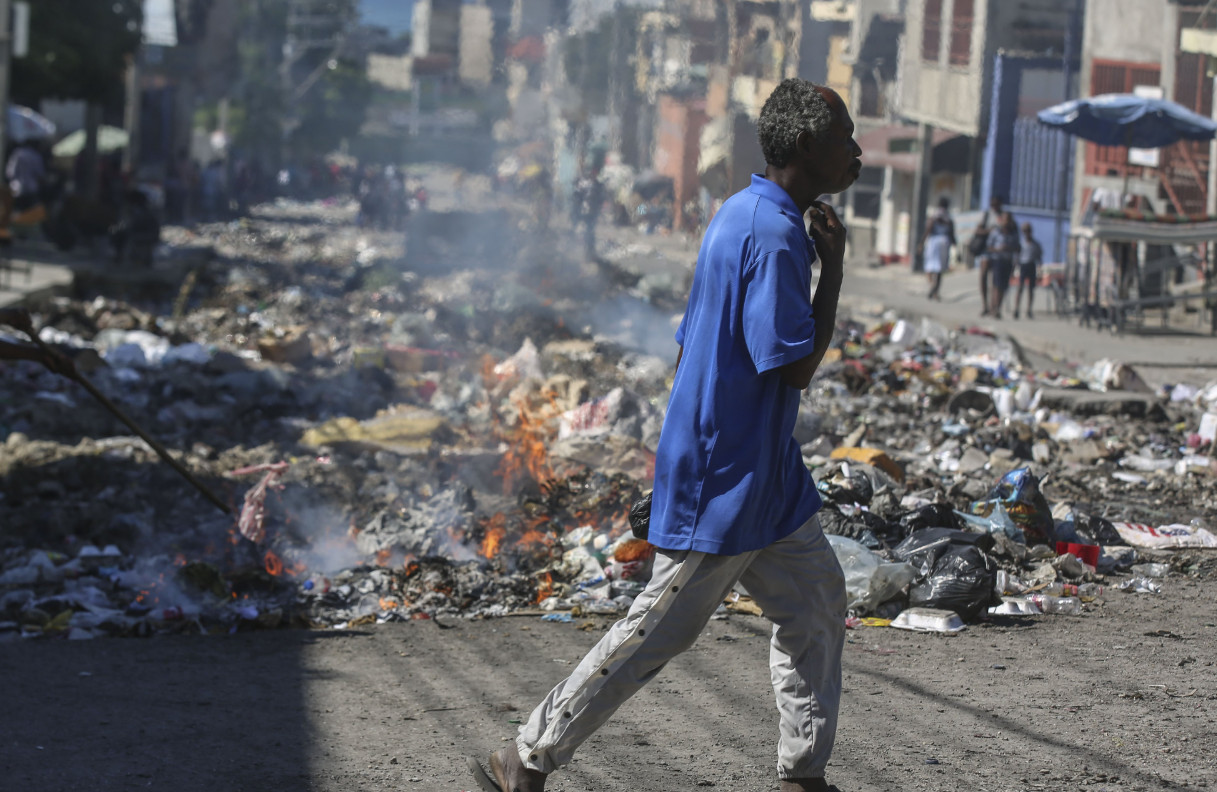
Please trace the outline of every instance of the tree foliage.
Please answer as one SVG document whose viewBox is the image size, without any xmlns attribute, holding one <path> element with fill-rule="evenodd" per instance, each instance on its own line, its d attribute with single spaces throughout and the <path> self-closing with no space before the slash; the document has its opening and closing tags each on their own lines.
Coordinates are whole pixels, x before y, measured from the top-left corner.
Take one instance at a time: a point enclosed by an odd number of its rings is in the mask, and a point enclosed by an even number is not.
<svg viewBox="0 0 1217 792">
<path fill-rule="evenodd" d="M 237 145 L 259 152 L 270 152 L 285 147 L 300 156 L 328 153 L 343 140 L 358 134 L 372 90 L 361 68 L 336 56 L 342 37 L 358 16 L 355 0 L 318 0 L 294 4 L 286 0 L 259 0 L 244 4 L 238 53 L 242 78 L 238 99 L 244 118 L 236 133 Z M 296 30 L 296 39 L 333 42 L 333 46 L 312 46 L 291 55 L 285 80 L 284 46 L 294 38 L 289 32 L 291 5 L 296 5 L 296 14 L 313 21 L 309 27 Z"/>
<path fill-rule="evenodd" d="M 142 0 L 39 0 L 31 4 L 29 52 L 26 57 L 13 60 L 11 94 L 16 103 L 35 104 L 44 99 L 79 99 L 95 102 L 108 102 L 121 97 L 127 58 L 137 50 L 141 40 Z"/>
<path fill-rule="evenodd" d="M 363 122 L 372 93 L 372 87 L 363 70 L 348 62 L 338 61 L 333 64 L 334 68 L 326 70 L 318 82 L 301 101 L 299 107 L 299 123 L 292 133 L 291 144 L 298 149 L 322 154 L 336 149 L 343 140 L 357 135 Z"/>
</svg>

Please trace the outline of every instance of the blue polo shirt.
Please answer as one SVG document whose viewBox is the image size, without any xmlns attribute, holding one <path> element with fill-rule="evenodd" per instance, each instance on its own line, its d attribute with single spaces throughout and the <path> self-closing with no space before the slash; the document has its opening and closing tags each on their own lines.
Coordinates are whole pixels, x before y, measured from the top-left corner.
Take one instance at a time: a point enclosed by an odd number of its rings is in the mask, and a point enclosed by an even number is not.
<svg viewBox="0 0 1217 792">
<path fill-rule="evenodd" d="M 765 547 L 795 531 L 821 507 L 820 499 L 793 435 L 801 392 L 781 381 L 777 368 L 812 354 L 815 328 L 810 297 L 814 244 L 805 231 L 802 215 L 784 188 L 755 174 L 749 188 L 727 199 L 708 226 L 700 250 L 688 305 L 675 339 L 683 348 L 657 450 L 649 540 L 660 548 L 734 555 Z"/>
</svg>

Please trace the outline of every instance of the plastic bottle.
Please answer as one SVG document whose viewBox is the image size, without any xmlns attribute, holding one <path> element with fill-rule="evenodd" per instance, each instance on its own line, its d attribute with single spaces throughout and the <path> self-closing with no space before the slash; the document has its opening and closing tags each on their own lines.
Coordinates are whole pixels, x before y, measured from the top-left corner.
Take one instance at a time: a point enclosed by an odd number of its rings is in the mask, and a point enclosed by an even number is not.
<svg viewBox="0 0 1217 792">
<path fill-rule="evenodd" d="M 1041 594 L 1028 595 L 1028 600 L 1033 603 L 1044 613 L 1072 615 L 1080 615 L 1082 611 L 1082 601 L 1076 597 L 1063 597 Z"/>
<path fill-rule="evenodd" d="M 1104 587 L 1096 583 L 1083 583 L 1076 586 L 1076 596 L 1083 602 L 1090 602 L 1102 596 L 1104 591 Z"/>
<path fill-rule="evenodd" d="M 1057 581 L 1049 584 L 1037 593 L 1054 597 L 1077 597 L 1083 602 L 1090 602 L 1102 595 L 1104 588 L 1096 583 L 1071 584 Z"/>
</svg>

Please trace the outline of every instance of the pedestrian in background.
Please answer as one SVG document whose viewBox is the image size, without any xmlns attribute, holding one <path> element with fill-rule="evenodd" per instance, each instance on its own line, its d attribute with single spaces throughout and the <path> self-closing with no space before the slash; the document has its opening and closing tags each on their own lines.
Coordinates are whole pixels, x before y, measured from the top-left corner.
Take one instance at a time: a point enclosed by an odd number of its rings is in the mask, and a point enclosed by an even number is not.
<svg viewBox="0 0 1217 792">
<path fill-rule="evenodd" d="M 1021 249 L 1017 224 L 1010 212 L 1002 212 L 998 217 L 993 230 L 989 233 L 987 253 L 992 283 L 988 313 L 996 319 L 1001 319 L 1002 304 L 1013 274 L 1015 261 Z"/>
<path fill-rule="evenodd" d="M 1029 319 L 1033 319 L 1033 298 L 1039 275 L 1039 269 L 1042 263 L 1042 246 L 1034 237 L 1032 224 L 1025 221 L 1022 226 L 1023 237 L 1018 257 L 1019 266 L 1018 287 L 1016 294 L 1013 314 L 1013 318 L 1018 319 L 1020 315 L 1020 308 L 1024 287 L 1028 290 L 1026 314 Z"/>
<path fill-rule="evenodd" d="M 981 316 L 989 315 L 990 297 L 989 293 L 990 271 L 990 258 L 988 254 L 989 238 L 993 228 L 990 224 L 1002 216 L 1004 200 L 999 196 L 992 196 L 990 203 L 990 207 L 984 214 L 969 242 L 969 251 L 972 255 L 979 271 L 979 284 L 981 300 Z"/>
<path fill-rule="evenodd" d="M 950 249 L 956 244 L 954 223 L 949 214 L 950 198 L 942 197 L 939 202 L 939 210 L 929 221 L 921 243 L 924 270 L 929 280 L 930 288 L 927 299 L 941 301 L 940 289 L 943 274 L 949 266 Z"/>
<path fill-rule="evenodd" d="M 42 200 L 42 192 L 46 175 L 45 159 L 37 141 L 18 142 L 7 160 L 5 172 L 13 198 L 13 207 L 18 212 L 24 212 L 32 208 Z"/>
</svg>

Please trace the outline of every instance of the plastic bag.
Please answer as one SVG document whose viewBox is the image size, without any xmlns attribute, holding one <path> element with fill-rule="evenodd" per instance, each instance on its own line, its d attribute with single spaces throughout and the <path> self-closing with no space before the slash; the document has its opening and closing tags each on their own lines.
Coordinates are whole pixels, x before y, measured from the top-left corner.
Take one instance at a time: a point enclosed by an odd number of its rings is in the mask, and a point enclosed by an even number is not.
<svg viewBox="0 0 1217 792">
<path fill-rule="evenodd" d="M 906 585 L 912 582 L 916 574 L 915 570 L 909 563 L 891 563 L 856 541 L 842 536 L 828 535 L 828 540 L 844 572 L 847 596 L 847 609 L 856 613 L 871 613 L 881 604 L 898 596 Z"/>
<path fill-rule="evenodd" d="M 1023 530 L 1028 545 L 1037 544 L 1055 545 L 1055 527 L 1050 508 L 1039 488 L 1039 479 L 1027 468 L 1019 468 L 1008 473 L 1001 478 L 985 499 L 974 502 L 971 507 L 971 513 L 976 516 L 989 517 L 1000 506 L 1005 509 L 1013 523 Z"/>
<path fill-rule="evenodd" d="M 629 511 L 628 518 L 632 533 L 637 539 L 647 540 L 649 533 L 649 524 L 651 515 L 653 491 L 647 491 L 641 498 L 634 502 Z"/>
<path fill-rule="evenodd" d="M 997 503 L 989 514 L 983 517 L 956 512 L 956 514 L 965 527 L 969 526 L 974 530 L 990 534 L 1001 534 L 1020 544 L 1028 544 L 1024 531 L 1014 521 L 1001 503 Z"/>
<path fill-rule="evenodd" d="M 903 514 L 898 518 L 898 523 L 901 529 L 901 539 L 906 538 L 916 531 L 932 527 L 954 529 L 960 527 L 955 517 L 955 512 L 949 504 L 939 503 L 932 503 Z"/>
<path fill-rule="evenodd" d="M 1064 518 L 1055 522 L 1056 541 L 1072 542 L 1093 545 L 1127 545 L 1112 522 L 1096 515 L 1091 515 L 1076 509 L 1071 509 Z"/>
<path fill-rule="evenodd" d="M 873 512 L 856 507 L 826 503 L 818 513 L 822 529 L 827 534 L 845 537 L 858 542 L 867 548 L 874 550 L 883 549 L 885 541 L 894 543 L 900 539 L 897 525 L 888 522 Z"/>
<path fill-rule="evenodd" d="M 939 528 L 928 528 L 914 533 L 892 552 L 895 556 L 910 563 L 918 572 L 918 577 L 909 591 L 909 607 L 922 607 L 955 611 L 964 621 L 976 619 L 997 601 L 994 591 L 997 578 L 997 565 L 984 551 L 993 547 L 993 536 Z"/>
</svg>

